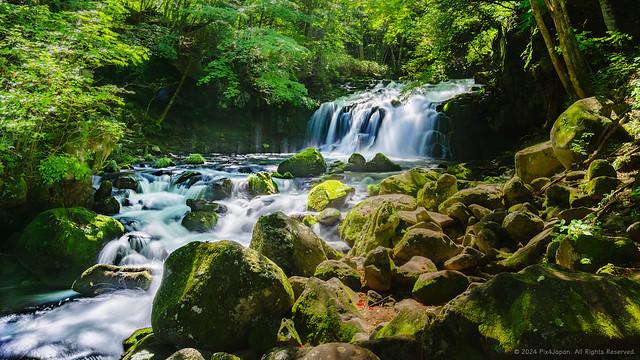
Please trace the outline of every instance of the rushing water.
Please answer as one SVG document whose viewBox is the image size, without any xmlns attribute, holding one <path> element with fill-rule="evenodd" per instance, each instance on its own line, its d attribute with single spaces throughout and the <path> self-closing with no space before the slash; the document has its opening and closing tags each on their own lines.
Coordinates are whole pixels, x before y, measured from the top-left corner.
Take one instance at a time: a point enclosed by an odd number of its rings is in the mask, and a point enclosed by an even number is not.
<svg viewBox="0 0 640 360">
<path fill-rule="evenodd" d="M 283 155 L 216 156 L 205 166 L 197 168 L 178 167 L 160 175 L 153 169 L 136 169 L 134 173 L 141 183 L 141 191 L 114 190 L 122 205 L 120 213 L 114 217 L 125 224 L 127 234 L 106 244 L 96 262 L 123 265 L 147 265 L 154 268 L 154 283 L 149 291 L 124 290 L 89 298 L 68 298 L 75 292 L 69 291 L 43 295 L 43 301 L 66 299 L 59 304 L 0 318 L 0 358 L 79 359 L 117 359 L 122 351 L 121 342 L 135 330 L 150 325 L 151 304 L 162 274 L 162 262 L 170 252 L 191 241 L 230 239 L 246 245 L 250 244 L 252 228 L 259 216 L 278 211 L 293 214 L 306 213 L 306 202 L 309 186 L 307 180 L 277 180 L 280 194 L 250 198 L 242 190 L 249 172 L 265 170 L 273 172 Z M 185 199 L 200 197 L 205 182 L 223 177 L 230 178 L 234 184 L 234 193 L 231 198 L 219 202 L 227 206 L 228 212 L 222 215 L 215 229 L 208 233 L 190 233 L 180 224 L 182 217 L 189 211 Z M 357 189 L 347 207 L 365 197 L 367 184 L 389 174 L 347 174 L 344 181 Z M 347 245 L 339 240 L 336 227 L 325 227 L 317 224 L 312 228 L 335 248 L 345 249 Z M 202 181 L 189 187 L 175 184 L 179 174 L 187 170 L 195 170 L 203 174 Z M 100 179 L 96 179 L 94 186 L 99 185 Z"/>
<path fill-rule="evenodd" d="M 438 159 L 450 158 L 450 149 L 448 141 L 449 123 L 445 115 L 436 111 L 437 105 L 458 95 L 471 91 L 475 85 L 473 80 L 455 80 L 435 85 L 429 85 L 410 90 L 404 93 L 404 85 L 396 83 L 380 84 L 370 90 L 357 93 L 331 102 L 323 103 L 313 116 L 308 128 L 308 144 L 320 147 L 323 151 L 340 154 L 350 154 L 356 151 L 368 155 L 379 152 L 392 156 L 408 158 L 427 157 Z"/>
</svg>

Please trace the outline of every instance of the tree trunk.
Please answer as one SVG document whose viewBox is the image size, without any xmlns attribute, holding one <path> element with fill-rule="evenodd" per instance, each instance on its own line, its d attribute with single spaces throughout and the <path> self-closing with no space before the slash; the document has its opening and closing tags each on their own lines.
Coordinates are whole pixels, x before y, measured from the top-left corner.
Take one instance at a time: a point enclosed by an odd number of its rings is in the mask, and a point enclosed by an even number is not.
<svg viewBox="0 0 640 360">
<path fill-rule="evenodd" d="M 564 66 L 559 57 L 555 49 L 555 44 L 544 21 L 544 19 L 540 8 L 536 0 L 531 0 L 530 2 L 536 23 L 545 43 L 550 59 L 557 74 L 566 92 L 570 97 L 575 98 L 577 97 L 568 77 Z"/>
<path fill-rule="evenodd" d="M 616 19 L 614 10 L 611 4 L 610 0 L 599 0 L 601 10 L 603 17 L 603 19 L 608 31 L 614 32 L 619 30 Z"/>
<path fill-rule="evenodd" d="M 166 118 L 183 86 L 188 74 L 192 62 L 191 58 L 187 65 L 177 86 L 177 87 L 159 119 L 158 118 L 157 124 L 162 124 Z"/>
</svg>

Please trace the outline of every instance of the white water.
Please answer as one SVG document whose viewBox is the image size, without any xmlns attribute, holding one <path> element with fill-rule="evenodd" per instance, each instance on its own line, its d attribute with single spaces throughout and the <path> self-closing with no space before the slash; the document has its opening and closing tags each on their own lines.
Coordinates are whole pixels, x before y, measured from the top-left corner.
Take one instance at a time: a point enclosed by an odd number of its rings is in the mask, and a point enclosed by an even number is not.
<svg viewBox="0 0 640 360">
<path fill-rule="evenodd" d="M 368 157 L 379 151 L 396 158 L 413 158 L 426 157 L 441 159 L 450 158 L 450 149 L 448 141 L 449 125 L 446 116 L 436 111 L 437 105 L 458 95 L 471 91 L 475 85 L 473 79 L 451 81 L 435 85 L 429 85 L 417 88 L 403 94 L 403 85 L 393 82 L 387 85 L 380 84 L 370 90 L 354 94 L 331 102 L 323 103 L 313 116 L 308 127 L 308 145 L 320 147 L 322 151 L 344 155 L 359 152 Z"/>
<path fill-rule="evenodd" d="M 190 188 L 183 186 L 176 186 L 173 182 L 184 169 L 176 169 L 173 175 L 155 176 L 146 171 L 136 170 L 136 177 L 141 180 L 142 191 L 138 193 L 128 190 L 115 192 L 122 205 L 128 197 L 130 206 L 122 206 L 120 214 L 115 217 L 125 224 L 128 232 L 122 237 L 106 244 L 96 262 L 123 265 L 148 265 L 154 268 L 154 284 L 148 292 L 128 290 L 106 294 L 93 298 L 76 298 L 60 305 L 24 314 L 11 315 L 0 318 L 0 359 L 26 357 L 44 359 L 118 359 L 122 351 L 121 342 L 137 329 L 149 326 L 152 301 L 162 275 L 162 261 L 168 254 L 188 242 L 227 239 L 234 240 L 246 245 L 250 244 L 252 228 L 260 216 L 277 211 L 293 214 L 306 213 L 306 202 L 309 185 L 301 180 L 277 180 L 280 190 L 279 194 L 250 199 L 240 191 L 248 175 L 237 172 L 236 164 L 224 161 L 225 171 L 206 168 L 195 169 L 209 179 L 224 177 L 232 179 L 236 189 L 232 198 L 218 202 L 227 206 L 228 212 L 220 216 L 218 224 L 212 232 L 203 234 L 191 233 L 180 224 L 182 217 L 190 210 L 186 205 L 186 199 L 196 197 L 205 186 L 197 183 Z M 356 174 L 344 180 L 358 190 L 348 204 L 352 205 L 366 195 L 366 185 L 373 180 L 365 174 Z M 345 244 L 339 240 L 336 229 L 315 225 L 314 230 L 336 248 L 346 248 Z M 263 155 L 257 160 L 268 165 L 250 163 L 256 159 L 246 158 L 239 160 L 257 170 L 275 170 L 277 161 L 284 156 L 278 156 L 265 160 Z M 74 293 L 70 291 L 57 295 L 57 299 L 62 299 Z M 98 178 L 94 185 L 100 184 Z"/>
</svg>

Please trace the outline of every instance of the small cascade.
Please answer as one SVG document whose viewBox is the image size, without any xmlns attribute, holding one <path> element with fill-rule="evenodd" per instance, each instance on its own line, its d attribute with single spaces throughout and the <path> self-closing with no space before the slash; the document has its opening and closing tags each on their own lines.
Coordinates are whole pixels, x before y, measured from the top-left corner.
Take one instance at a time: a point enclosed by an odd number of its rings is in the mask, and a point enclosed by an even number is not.
<svg viewBox="0 0 640 360">
<path fill-rule="evenodd" d="M 472 79 L 445 82 L 437 85 L 428 85 L 405 92 L 404 85 L 392 82 L 387 85 L 379 84 L 371 90 L 354 94 L 331 102 L 323 103 L 313 115 L 308 125 L 308 146 L 318 146 L 322 151 L 346 155 L 356 152 L 367 154 L 382 152 L 393 157 L 424 157 L 443 159 L 450 157 L 450 149 L 448 140 L 449 124 L 446 116 L 435 109 L 438 105 L 458 95 L 469 92 L 475 85 Z"/>
</svg>

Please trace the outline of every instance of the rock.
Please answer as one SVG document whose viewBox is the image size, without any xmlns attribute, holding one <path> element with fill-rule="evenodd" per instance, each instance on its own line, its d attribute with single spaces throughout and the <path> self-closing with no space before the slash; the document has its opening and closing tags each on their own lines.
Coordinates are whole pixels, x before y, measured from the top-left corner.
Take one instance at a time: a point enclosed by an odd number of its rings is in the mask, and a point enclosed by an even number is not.
<svg viewBox="0 0 640 360">
<path fill-rule="evenodd" d="M 471 247 L 464 247 L 462 251 L 457 255 L 445 261 L 443 265 L 443 269 L 450 270 L 454 270 L 461 271 L 471 269 L 476 267 L 480 265 L 484 262 L 484 254 L 481 252 Z"/>
<path fill-rule="evenodd" d="M 551 141 L 546 141 L 518 151 L 515 156 L 515 174 L 519 177 L 526 183 L 531 183 L 534 179 L 550 177 L 563 170 L 563 166 L 554 153 Z"/>
<path fill-rule="evenodd" d="M 121 170 L 118 164 L 115 160 L 109 160 L 105 162 L 102 168 L 102 171 L 109 174 L 112 173 L 116 173 L 120 171 Z"/>
<path fill-rule="evenodd" d="M 439 206 L 439 211 L 443 212 L 446 208 L 455 203 L 462 203 L 468 206 L 472 204 L 480 205 L 490 209 L 502 208 L 504 206 L 503 201 L 503 195 L 501 191 L 494 186 L 486 185 L 480 185 L 474 188 L 464 189 L 459 191 L 449 198 Z"/>
<path fill-rule="evenodd" d="M 105 180 L 101 182 L 99 187 L 96 191 L 94 195 L 94 200 L 102 200 L 110 197 L 112 193 L 113 187 L 113 186 L 112 182 L 108 180 Z"/>
<path fill-rule="evenodd" d="M 605 176 L 608 177 L 617 177 L 617 173 L 613 166 L 607 160 L 601 159 L 597 159 L 592 162 L 589 166 L 587 173 L 586 179 L 591 180 L 597 177 Z"/>
<path fill-rule="evenodd" d="M 541 191 L 545 185 L 546 186 L 550 181 L 550 179 L 546 177 L 540 177 L 542 178 L 537 178 L 533 180 L 532 180 L 530 184 L 533 189 L 537 191 Z"/>
<path fill-rule="evenodd" d="M 400 165 L 397 164 L 392 161 L 382 153 L 377 153 L 372 160 L 368 161 L 365 165 L 365 171 L 370 172 L 385 172 L 400 171 L 401 169 Z"/>
<path fill-rule="evenodd" d="M 308 277 L 313 275 L 318 265 L 326 260 L 336 258 L 334 251 L 307 226 L 295 219 L 280 212 L 271 214 L 260 217 L 254 227 L 250 248 L 267 257 L 280 266 L 287 275 L 296 275 Z"/>
<path fill-rule="evenodd" d="M 134 191 L 138 191 L 139 187 L 139 183 L 137 179 L 132 175 L 126 175 L 116 178 L 113 182 L 113 186 L 119 189 L 129 189 Z"/>
<path fill-rule="evenodd" d="M 174 353 L 167 358 L 165 359 L 168 360 L 205 360 L 205 359 L 201 353 L 197 350 L 192 348 L 185 348 L 180 350 L 179 350 Z"/>
<path fill-rule="evenodd" d="M 414 256 L 422 256 L 428 258 L 437 264 L 442 262 L 458 254 L 460 250 L 452 240 L 444 233 L 426 229 L 415 228 L 406 232 L 402 239 L 394 248 L 394 258 L 400 263 L 404 263 L 409 260 Z"/>
<path fill-rule="evenodd" d="M 335 225 L 340 222 L 341 218 L 341 214 L 339 210 L 334 208 L 326 208 L 319 213 L 316 217 L 316 219 L 319 223 L 327 226 L 331 226 Z"/>
<path fill-rule="evenodd" d="M 632 224 L 626 229 L 627 236 L 633 241 L 637 243 L 640 243 L 640 222 L 636 222 Z"/>
<path fill-rule="evenodd" d="M 416 336 L 400 335 L 395 336 L 390 336 L 377 339 L 371 339 L 363 341 L 357 341 L 354 343 L 375 353 L 381 360 L 388 360 L 411 359 L 420 360 L 424 359 L 424 351 L 421 342 L 416 339 Z"/>
<path fill-rule="evenodd" d="M 487 220 L 483 220 L 473 225 L 471 229 L 467 229 L 476 235 L 473 243 L 479 250 L 488 255 L 492 255 L 496 249 L 509 248 L 514 247 L 514 243 L 506 232 L 499 223 Z"/>
<path fill-rule="evenodd" d="M 278 186 L 272 178 L 270 173 L 264 172 L 260 172 L 258 173 L 249 175 L 247 179 L 248 189 L 249 193 L 254 196 L 265 195 L 270 195 L 278 193 Z"/>
<path fill-rule="evenodd" d="M 216 202 L 198 199 L 186 199 L 186 205 L 190 208 L 192 212 L 204 211 L 205 212 L 213 212 L 219 214 L 225 214 L 228 210 L 226 206 L 222 204 Z"/>
<path fill-rule="evenodd" d="M 372 339 L 377 339 L 394 336 L 412 336 L 424 330 L 429 324 L 435 315 L 429 311 L 427 307 L 416 301 L 411 299 L 405 299 L 395 305 L 395 307 L 398 311 L 394 318 L 371 336 Z"/>
<path fill-rule="evenodd" d="M 440 204 L 458 192 L 456 176 L 448 174 L 442 174 L 436 182 L 427 182 L 417 195 L 417 201 L 419 205 L 423 206 L 429 210 L 437 211 Z"/>
<path fill-rule="evenodd" d="M 175 348 L 170 345 L 164 344 L 158 340 L 150 327 L 137 330 L 128 338 L 123 341 L 124 354 L 122 355 L 121 360 L 136 360 L 157 358 L 160 359 L 165 359 L 175 352 Z"/>
<path fill-rule="evenodd" d="M 435 264 L 428 258 L 420 256 L 413 256 L 411 259 L 401 266 L 397 267 L 393 277 L 394 286 L 396 283 L 402 287 L 412 288 L 416 280 L 424 273 L 431 272 L 435 272 L 438 270 Z"/>
<path fill-rule="evenodd" d="M 640 304 L 636 301 L 640 292 L 640 283 L 619 277 L 564 271 L 554 266 L 544 265 L 533 265 L 518 273 L 501 273 L 450 302 L 427 331 L 424 338 L 427 359 L 457 359 L 472 358 L 485 359 L 512 358 L 515 350 L 524 349 L 573 349 L 602 349 L 634 349 L 640 340 L 640 327 L 636 326 L 640 312 Z"/>
<path fill-rule="evenodd" d="M 263 351 L 275 345 L 277 332 L 282 316 L 291 309 L 293 302 L 293 291 L 284 273 L 276 264 L 253 250 L 231 241 L 224 240 L 216 242 L 192 242 L 174 251 L 165 262 L 163 279 L 154 300 L 152 312 L 152 326 L 157 339 L 181 347 L 194 347 L 219 351 L 230 351 L 249 348 Z"/>
<path fill-rule="evenodd" d="M 191 211 L 182 219 L 181 224 L 187 229 L 192 232 L 202 232 L 200 233 L 208 232 L 214 229 L 217 223 L 218 219 L 216 212 L 210 211 Z"/>
<path fill-rule="evenodd" d="M 594 178 L 587 183 L 585 187 L 585 191 L 587 195 L 598 198 L 602 198 L 606 195 L 616 190 L 618 183 L 617 177 L 610 177 L 603 176 Z"/>
<path fill-rule="evenodd" d="M 573 238 L 567 237 L 561 241 L 556 254 L 556 263 L 568 269 L 587 271 L 593 271 L 609 263 L 620 266 L 630 265 L 636 265 L 640 260 L 640 252 L 634 242 L 628 238 L 624 237 L 599 236 L 595 235 L 579 234 Z"/>
<path fill-rule="evenodd" d="M 165 157 L 157 159 L 153 164 L 153 167 L 161 169 L 162 168 L 172 167 L 176 165 L 174 161 L 172 159 Z"/>
<path fill-rule="evenodd" d="M 82 295 L 92 297 L 108 292 L 125 289 L 140 289 L 145 291 L 149 289 L 152 281 L 152 272 L 150 268 L 142 267 L 129 267 L 104 264 L 97 264 L 84 271 L 80 277 L 74 281 L 71 288 Z"/>
<path fill-rule="evenodd" d="M 597 147 L 598 140 L 603 132 L 612 122 L 611 118 L 613 114 L 613 103 L 609 101 L 602 102 L 594 97 L 578 100 L 557 118 L 553 126 L 550 134 L 552 147 L 557 158 L 567 169 L 571 168 L 573 164 L 584 161 Z"/>
<path fill-rule="evenodd" d="M 435 305 L 445 303 L 449 301 L 465 291 L 469 284 L 469 279 L 463 274 L 457 271 L 446 270 L 435 272 L 422 274 L 415 283 L 412 292 L 412 296 L 417 300 L 424 304 L 431 305 Z"/>
<path fill-rule="evenodd" d="M 217 353 L 213 353 L 210 359 L 211 360 L 242 360 L 241 358 L 235 355 L 223 352 L 215 352 Z"/>
<path fill-rule="evenodd" d="M 397 211 L 404 210 L 415 210 L 416 206 L 415 199 L 410 196 L 393 194 L 395 195 L 386 195 L 372 196 L 360 202 L 351 209 L 347 214 L 339 229 L 340 238 L 352 247 L 357 240 L 361 238 L 366 227 L 372 226 L 373 217 L 380 207 L 385 203 L 390 203 Z"/>
<path fill-rule="evenodd" d="M 285 318 L 283 318 L 281 322 L 280 327 L 277 334 L 277 342 L 279 346 L 284 346 L 288 345 L 297 346 L 301 346 L 303 345 L 298 333 L 292 320 Z"/>
<path fill-rule="evenodd" d="M 361 154 L 357 153 L 353 153 L 349 158 L 347 163 L 346 170 L 356 172 L 360 172 L 365 170 L 366 159 Z"/>
<path fill-rule="evenodd" d="M 114 196 L 110 196 L 99 200 L 94 199 L 93 211 L 100 214 L 107 215 L 112 215 L 120 213 L 120 204 Z"/>
<path fill-rule="evenodd" d="M 422 222 L 436 222 L 431 217 L 427 211 L 427 210 L 422 207 L 420 207 L 413 210 L 402 210 L 397 212 L 400 219 L 402 223 L 408 227 L 415 225 Z"/>
<path fill-rule="evenodd" d="M 302 360 L 380 360 L 376 355 L 369 350 L 352 344 L 344 343 L 327 343 L 314 347 L 308 351 L 304 357 L 298 358 Z"/>
<path fill-rule="evenodd" d="M 193 165 L 200 165 L 205 164 L 206 160 L 201 154 L 197 153 L 192 153 L 184 160 L 186 164 Z"/>
<path fill-rule="evenodd" d="M 349 254 L 355 256 L 361 256 L 374 249 L 379 246 L 388 247 L 392 247 L 397 234 L 397 230 L 400 224 L 400 218 L 393 204 L 389 202 L 383 202 L 366 222 L 359 237 L 355 242 Z"/>
<path fill-rule="evenodd" d="M 512 206 L 516 204 L 527 202 L 532 200 L 533 198 L 532 188 L 525 184 L 523 180 L 516 176 L 512 178 L 504 184 L 503 191 L 504 195 L 507 206 Z"/>
<path fill-rule="evenodd" d="M 233 182 L 228 178 L 220 178 L 222 179 L 217 179 L 207 184 L 203 192 L 202 198 L 207 201 L 223 200 L 232 196 L 233 190 Z"/>
<path fill-rule="evenodd" d="M 525 244 L 532 238 L 543 230 L 544 226 L 544 221 L 536 215 L 527 211 L 519 211 L 510 213 L 506 216 L 502 224 L 502 226 L 513 241 Z"/>
<path fill-rule="evenodd" d="M 475 218 L 481 220 L 491 215 L 492 212 L 493 211 L 483 206 L 475 204 L 472 204 L 467 207 Z"/>
<path fill-rule="evenodd" d="M 347 164 L 339 160 L 336 160 L 329 164 L 327 169 L 327 173 L 332 175 L 336 174 L 340 174 L 347 170 Z"/>
<path fill-rule="evenodd" d="M 318 149 L 311 147 L 296 154 L 280 163 L 277 170 L 279 174 L 284 174 L 288 172 L 295 177 L 304 177 L 321 175 L 325 172 L 327 168 L 325 160 Z"/>
<path fill-rule="evenodd" d="M 429 211 L 428 214 L 431 219 L 432 220 L 440 226 L 440 228 L 446 228 L 455 224 L 455 220 L 452 218 L 446 215 L 440 213 L 434 212 Z"/>
<path fill-rule="evenodd" d="M 322 280 L 329 280 L 332 278 L 336 278 L 351 289 L 358 290 L 361 288 L 361 276 L 359 272 L 344 262 L 333 260 L 325 260 L 318 265 L 313 276 Z"/>
<path fill-rule="evenodd" d="M 570 198 L 571 190 L 567 187 L 563 185 L 555 184 L 548 187 L 545 192 L 546 199 L 545 204 L 546 207 L 550 207 L 567 208 L 570 206 Z"/>
<path fill-rule="evenodd" d="M 306 286 L 308 279 L 307 277 L 296 276 L 292 276 L 288 278 L 288 279 L 293 291 L 294 295 L 294 300 L 297 300 L 304 290 Z"/>
<path fill-rule="evenodd" d="M 553 235 L 553 227 L 549 227 L 535 236 L 524 246 L 520 248 L 514 253 L 507 258 L 499 261 L 498 264 L 499 268 L 509 271 L 515 271 L 524 269 L 527 266 L 538 263 L 544 254 L 548 244 L 552 241 Z"/>
<path fill-rule="evenodd" d="M 569 223 L 573 220 L 579 220 L 584 218 L 590 214 L 591 214 L 595 211 L 593 209 L 586 207 L 575 207 L 577 208 L 567 209 L 562 211 L 558 214 L 558 218 L 565 221 L 565 222 Z"/>
<path fill-rule="evenodd" d="M 371 184 L 367 185 L 367 194 L 370 196 L 375 196 L 380 194 L 380 185 L 378 184 Z"/>
<path fill-rule="evenodd" d="M 185 184 L 189 187 L 190 187 L 202 179 L 202 174 L 199 172 L 195 171 L 187 170 L 178 175 L 177 179 L 175 181 L 176 184 Z"/>
<path fill-rule="evenodd" d="M 386 178 L 379 184 L 379 194 L 403 194 L 415 197 L 423 186 L 428 183 L 432 182 L 438 178 L 439 174 L 436 171 L 419 168 L 414 168 L 404 172 Z"/>
<path fill-rule="evenodd" d="M 395 264 L 391 258 L 392 252 L 390 248 L 378 247 L 368 253 L 367 253 L 364 264 L 364 274 L 365 286 L 371 289 L 384 292 L 390 289 L 393 275 L 395 271 Z"/>
<path fill-rule="evenodd" d="M 74 279 L 86 269 L 94 264 L 103 245 L 108 241 L 119 238 L 125 232 L 122 224 L 110 217 L 98 214 L 83 208 L 56 208 L 38 214 L 28 225 L 20 237 L 16 246 L 16 254 L 23 265 L 47 284 L 69 286 Z"/>
<path fill-rule="evenodd" d="M 444 214 L 450 217 L 455 220 L 459 224 L 465 226 L 469 223 L 469 218 L 473 215 L 469 209 L 463 203 L 457 202 L 444 209 Z"/>
<path fill-rule="evenodd" d="M 312 210 L 321 211 L 330 207 L 339 208 L 343 206 L 350 195 L 355 192 L 355 189 L 344 184 L 336 180 L 327 180 L 313 187 L 308 194 L 307 207 Z"/>
<path fill-rule="evenodd" d="M 356 305 L 357 295 L 349 288 L 335 278 L 325 282 L 315 278 L 310 278 L 304 291 L 295 303 L 292 310 L 293 321 L 304 343 L 316 344 L 337 341 L 350 342 L 356 333 L 363 331 L 361 315 Z"/>
</svg>

